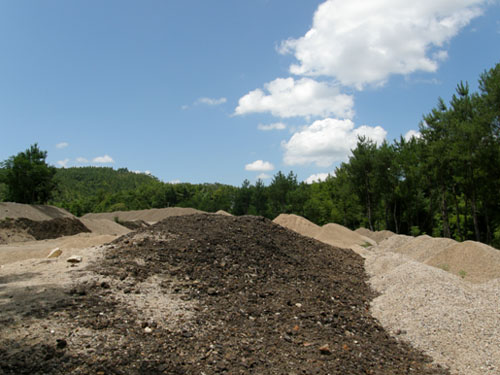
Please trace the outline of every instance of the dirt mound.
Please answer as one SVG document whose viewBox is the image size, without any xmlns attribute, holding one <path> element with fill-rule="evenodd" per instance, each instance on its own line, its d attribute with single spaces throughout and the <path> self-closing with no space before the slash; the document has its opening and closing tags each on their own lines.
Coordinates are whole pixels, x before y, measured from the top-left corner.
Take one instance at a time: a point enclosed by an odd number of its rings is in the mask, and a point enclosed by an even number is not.
<svg viewBox="0 0 500 375">
<path fill-rule="evenodd" d="M 345 227 L 338 224 L 333 223 L 329 223 L 324 225 L 319 232 L 313 237 L 320 241 L 331 245 L 339 247 L 348 248 L 354 245 L 370 245 L 368 246 L 376 245 L 375 241 L 367 237 L 361 235 Z"/>
<path fill-rule="evenodd" d="M 121 237 L 103 254 L 105 258 L 90 268 L 99 276 L 95 281 L 76 285 L 66 297 L 48 305 L 36 305 L 22 321 L 3 321 L 0 330 L 0 370 L 7 374 L 64 373 L 193 374 L 244 374 L 312 374 L 448 374 L 446 370 L 432 366 L 429 358 L 390 336 L 367 312 L 373 293 L 366 283 L 362 258 L 348 250 L 333 248 L 280 227 L 263 218 L 214 215 L 192 215 L 168 218 L 152 227 Z M 154 305 L 165 306 L 178 300 L 184 301 L 184 308 L 173 315 L 154 314 Z M 20 329 L 36 324 L 46 329 Z M 23 332 L 15 338 L 5 332 Z"/>
<path fill-rule="evenodd" d="M 60 218 L 74 218 L 74 216 L 64 209 L 52 206 L 44 205 L 31 205 L 7 202 L 0 202 L 0 220 L 7 219 L 26 218 L 35 221 L 42 221 Z"/>
<path fill-rule="evenodd" d="M 443 269 L 461 277 L 468 281 L 475 283 L 480 283 L 498 278 L 500 278 L 500 251 L 489 246 L 478 242 L 468 241 L 461 243 L 457 243 L 453 241 L 452 245 L 447 247 L 436 255 L 425 260 L 426 264 Z"/>
<path fill-rule="evenodd" d="M 396 234 L 395 233 L 391 231 L 387 230 L 377 231 L 374 232 L 366 228 L 362 228 L 355 229 L 355 232 L 361 235 L 369 238 L 373 240 L 377 243 L 379 243 L 392 236 Z"/>
<path fill-rule="evenodd" d="M 80 220 L 86 227 L 90 229 L 92 233 L 99 235 L 121 235 L 129 233 L 131 230 L 117 223 L 113 220 L 102 219 L 98 219 L 80 218 Z"/>
<path fill-rule="evenodd" d="M 300 216 L 292 214 L 281 214 L 272 221 L 286 228 L 294 231 L 305 236 L 313 238 L 321 231 L 321 227 Z"/>
<path fill-rule="evenodd" d="M 94 219 L 102 219 L 115 220 L 115 218 L 121 221 L 131 221 L 142 220 L 149 223 L 154 223 L 162 220 L 168 217 L 198 214 L 203 212 L 192 208 L 170 207 L 168 208 L 142 210 L 126 211 L 118 211 L 106 213 L 93 213 L 84 215 L 83 218 Z"/>
<path fill-rule="evenodd" d="M 6 241 L 2 243 L 11 243 L 20 239 L 17 234 L 25 232 L 28 235 L 25 240 L 33 239 L 38 240 L 52 239 L 64 236 L 69 236 L 81 233 L 91 232 L 81 221 L 73 217 L 60 217 L 55 219 L 40 221 L 34 221 L 26 218 L 6 219 L 0 221 L 0 231 L 1 233 L 0 240 Z M 15 235 L 9 237 L 9 233 L 14 233 Z"/>
</svg>

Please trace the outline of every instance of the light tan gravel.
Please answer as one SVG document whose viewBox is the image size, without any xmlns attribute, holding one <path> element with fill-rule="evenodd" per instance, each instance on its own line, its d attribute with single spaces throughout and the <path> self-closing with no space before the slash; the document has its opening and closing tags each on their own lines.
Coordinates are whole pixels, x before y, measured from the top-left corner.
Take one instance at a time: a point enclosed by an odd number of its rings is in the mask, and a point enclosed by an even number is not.
<svg viewBox="0 0 500 375">
<path fill-rule="evenodd" d="M 406 340 L 427 353 L 437 362 L 450 367 L 453 373 L 463 375 L 498 375 L 500 371 L 500 282 L 498 278 L 485 284 L 474 285 L 448 272 L 413 260 L 403 255 L 385 251 L 381 253 L 375 251 L 366 261 L 366 268 L 372 277 L 370 281 L 373 288 L 382 294 L 372 302 L 372 313 L 384 326 L 395 334 L 400 333 L 401 339 Z"/>
</svg>

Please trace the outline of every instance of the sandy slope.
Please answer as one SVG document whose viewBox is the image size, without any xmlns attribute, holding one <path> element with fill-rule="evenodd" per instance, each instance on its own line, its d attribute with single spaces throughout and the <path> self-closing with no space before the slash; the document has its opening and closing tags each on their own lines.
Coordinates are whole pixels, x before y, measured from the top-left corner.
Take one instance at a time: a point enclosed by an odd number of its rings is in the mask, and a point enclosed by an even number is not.
<svg viewBox="0 0 500 375">
<path fill-rule="evenodd" d="M 170 207 L 168 208 L 154 209 L 130 211 L 119 211 L 107 213 L 93 213 L 84 215 L 82 218 L 93 219 L 103 219 L 114 220 L 116 217 L 120 220 L 127 221 L 142 220 L 149 223 L 154 223 L 162 220 L 168 217 L 175 216 L 189 215 L 191 214 L 202 213 L 202 211 L 190 208 Z"/>
<path fill-rule="evenodd" d="M 30 205 L 7 202 L 0 202 L 0 220 L 7 218 L 27 218 L 36 221 L 40 221 L 66 217 L 75 218 L 72 214 L 61 208 L 45 205 Z"/>
</svg>

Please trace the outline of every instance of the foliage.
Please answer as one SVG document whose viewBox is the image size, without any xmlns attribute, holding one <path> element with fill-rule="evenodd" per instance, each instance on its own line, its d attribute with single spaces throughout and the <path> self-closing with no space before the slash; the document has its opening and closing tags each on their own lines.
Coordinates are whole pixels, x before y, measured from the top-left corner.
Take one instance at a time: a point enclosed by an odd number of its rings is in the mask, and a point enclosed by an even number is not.
<svg viewBox="0 0 500 375">
<path fill-rule="evenodd" d="M 40 150 L 36 143 L 26 150 L 10 157 L 2 163 L 3 168 L 2 179 L 5 185 L 1 194 L 5 195 L 4 200 L 20 203 L 33 204 L 43 204 L 47 202 L 54 191 L 56 186 L 54 179 L 56 168 L 48 165 L 45 160 L 48 152 Z"/>
</svg>

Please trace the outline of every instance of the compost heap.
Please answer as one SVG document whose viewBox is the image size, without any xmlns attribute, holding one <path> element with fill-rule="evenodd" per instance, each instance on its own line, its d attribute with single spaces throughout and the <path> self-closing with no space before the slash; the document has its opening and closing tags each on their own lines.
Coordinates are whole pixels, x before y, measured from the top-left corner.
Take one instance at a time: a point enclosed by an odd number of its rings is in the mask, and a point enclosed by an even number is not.
<svg viewBox="0 0 500 375">
<path fill-rule="evenodd" d="M 388 334 L 368 312 L 374 292 L 368 286 L 362 258 L 350 250 L 335 248 L 298 234 L 260 217 L 233 217 L 203 214 L 168 218 L 154 225 L 122 236 L 102 251 L 102 258 L 87 269 L 93 276 L 63 291 L 55 302 L 27 305 L 24 316 L 2 321 L 0 325 L 0 372 L 6 374 L 219 374 L 449 374 L 446 370 L 432 364 L 430 358 Z M 6 329 L 18 336 L 5 335 Z"/>
</svg>

